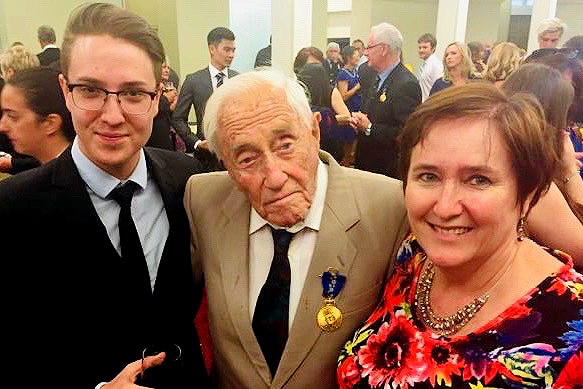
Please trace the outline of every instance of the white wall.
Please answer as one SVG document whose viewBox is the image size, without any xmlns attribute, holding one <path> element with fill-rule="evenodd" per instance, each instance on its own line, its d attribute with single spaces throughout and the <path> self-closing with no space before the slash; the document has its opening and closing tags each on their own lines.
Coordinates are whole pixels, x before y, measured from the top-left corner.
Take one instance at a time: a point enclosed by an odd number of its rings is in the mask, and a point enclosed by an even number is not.
<svg viewBox="0 0 583 389">
<path fill-rule="evenodd" d="M 54 28 L 56 35 L 58 46 L 62 40 L 64 31 L 69 14 L 75 7 L 85 2 L 80 0 L 0 0 L 0 48 L 3 49 L 9 46 L 15 41 L 20 41 L 31 51 L 35 53 L 40 51 L 40 46 L 37 39 L 37 28 L 41 25 L 49 25 Z M 103 0 L 106 2 L 112 3 L 119 6 L 123 6 L 123 0 Z"/>
<path fill-rule="evenodd" d="M 256 55 L 258 50 L 268 45 L 271 32 L 271 0 L 230 0 L 230 28 L 234 33 L 236 37 L 236 53 L 232 68 L 241 72 L 248 71 L 253 69 Z"/>
</svg>

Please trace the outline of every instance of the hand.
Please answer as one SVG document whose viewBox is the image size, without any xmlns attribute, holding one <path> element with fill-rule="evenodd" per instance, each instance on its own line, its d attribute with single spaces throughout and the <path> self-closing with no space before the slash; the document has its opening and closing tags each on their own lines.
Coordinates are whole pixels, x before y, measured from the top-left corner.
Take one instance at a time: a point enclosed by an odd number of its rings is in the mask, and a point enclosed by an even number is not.
<svg viewBox="0 0 583 389">
<path fill-rule="evenodd" d="M 141 359 L 130 363 L 111 381 L 100 388 L 103 389 L 130 389 L 145 388 L 140 386 L 135 383 L 142 371 L 144 369 L 159 365 L 164 361 L 165 353 L 161 353 L 157 355 L 146 357 L 142 363 Z"/>
<path fill-rule="evenodd" d="M 583 159 L 583 152 L 575 152 L 574 147 L 570 139 L 568 131 L 563 131 L 562 138 L 563 136 L 563 153 L 562 158 L 560 162 L 560 173 L 563 177 L 561 179 L 565 177 L 569 177 L 578 173 L 580 168 L 583 163 L 580 159 Z"/>
<path fill-rule="evenodd" d="M 361 112 L 352 112 L 352 117 L 354 121 L 354 128 L 361 132 L 365 132 L 367 129 L 370 123 L 371 123 L 367 115 Z"/>
<path fill-rule="evenodd" d="M 4 153 L 4 154 L 0 156 L 0 172 L 6 173 L 10 171 L 12 168 L 12 157 L 10 154 Z"/>
<path fill-rule="evenodd" d="M 208 140 L 203 140 L 197 145 L 197 149 L 202 149 L 207 150 L 209 149 L 208 144 Z"/>
</svg>

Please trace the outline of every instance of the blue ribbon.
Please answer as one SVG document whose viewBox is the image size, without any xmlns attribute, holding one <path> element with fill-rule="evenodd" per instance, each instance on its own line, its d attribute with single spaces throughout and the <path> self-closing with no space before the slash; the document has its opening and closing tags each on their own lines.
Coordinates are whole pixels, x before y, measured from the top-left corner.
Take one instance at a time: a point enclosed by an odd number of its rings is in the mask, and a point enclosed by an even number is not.
<svg viewBox="0 0 583 389">
<path fill-rule="evenodd" d="M 322 274 L 323 297 L 328 298 L 335 298 L 340 292 L 344 286 L 346 280 L 346 276 L 340 274 L 334 269 L 330 269 Z"/>
</svg>

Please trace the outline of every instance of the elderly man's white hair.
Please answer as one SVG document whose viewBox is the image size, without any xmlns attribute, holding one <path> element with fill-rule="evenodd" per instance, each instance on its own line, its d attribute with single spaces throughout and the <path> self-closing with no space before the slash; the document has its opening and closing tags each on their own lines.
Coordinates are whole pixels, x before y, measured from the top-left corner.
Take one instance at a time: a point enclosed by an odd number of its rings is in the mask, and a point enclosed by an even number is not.
<svg viewBox="0 0 583 389">
<path fill-rule="evenodd" d="M 340 50 L 340 47 L 338 43 L 333 41 L 329 43 L 328 44 L 326 50 L 335 49 Z"/>
<path fill-rule="evenodd" d="M 567 28 L 567 26 L 560 18 L 552 17 L 554 18 L 549 18 L 542 20 L 537 29 L 537 34 L 539 38 L 546 33 L 550 33 L 559 32 L 559 36 L 561 37 Z"/>
<path fill-rule="evenodd" d="M 296 113 L 301 125 L 312 128 L 313 115 L 304 90 L 296 80 L 275 69 L 262 69 L 247 72 L 226 80 L 222 86 L 214 91 L 207 103 L 203 120 L 205 137 L 209 142 L 209 149 L 222 159 L 216 133 L 219 129 L 219 118 L 225 108 L 232 104 L 234 99 L 243 96 L 252 96 L 260 102 L 265 96 L 265 92 L 272 90 L 279 90 L 285 93 L 288 104 L 292 111 Z M 251 94 L 248 92 L 256 92 Z"/>
<path fill-rule="evenodd" d="M 372 27 L 371 30 L 372 35 L 376 41 L 373 43 L 383 43 L 389 46 L 391 50 L 394 54 L 401 52 L 403 43 L 403 37 L 401 33 L 394 25 L 384 22 L 379 24 Z"/>
</svg>

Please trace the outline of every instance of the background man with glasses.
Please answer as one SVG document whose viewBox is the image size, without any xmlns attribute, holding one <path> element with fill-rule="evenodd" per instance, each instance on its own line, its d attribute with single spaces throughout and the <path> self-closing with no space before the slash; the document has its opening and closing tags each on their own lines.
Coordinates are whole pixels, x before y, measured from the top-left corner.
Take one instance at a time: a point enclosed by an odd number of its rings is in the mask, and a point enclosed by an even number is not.
<svg viewBox="0 0 583 389">
<path fill-rule="evenodd" d="M 174 385 L 167 388 L 207 387 L 207 378 L 193 321 L 202 293 L 200 274 L 190 263 L 189 228 L 182 201 L 186 179 L 200 170 L 200 164 L 194 159 L 178 153 L 143 147 L 152 132 L 152 121 L 157 112 L 164 49 L 153 28 L 138 16 L 110 4 L 89 4 L 74 11 L 67 25 L 61 52 L 62 72 L 60 82 L 77 134 L 73 144 L 56 159 L 40 168 L 15 176 L 0 183 L 0 219 L 6 228 L 2 227 L 3 289 L 3 313 L 8 331 L 3 343 L 10 356 L 5 369 L 26 387 L 95 388 L 119 388 L 135 382 L 142 368 L 141 355 L 146 346 L 157 343 L 176 343 L 182 349 L 183 369 L 173 374 Z M 146 360 L 146 366 L 162 361 L 160 356 Z"/>
<path fill-rule="evenodd" d="M 356 168 L 386 175 L 397 178 L 396 165 L 398 149 L 396 138 L 409 115 L 421 101 L 421 89 L 415 76 L 401 63 L 400 58 L 403 38 L 399 30 L 393 25 L 386 23 L 382 23 L 372 27 L 368 37 L 365 53 L 368 59 L 368 66 L 377 72 L 377 79 L 363 101 L 362 106 L 362 112 L 353 112 L 353 124 L 359 131 L 355 160 Z"/>
</svg>

